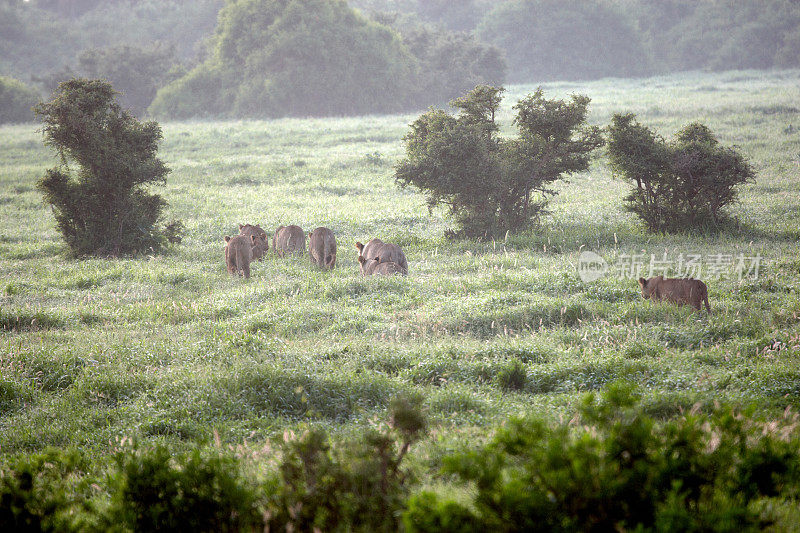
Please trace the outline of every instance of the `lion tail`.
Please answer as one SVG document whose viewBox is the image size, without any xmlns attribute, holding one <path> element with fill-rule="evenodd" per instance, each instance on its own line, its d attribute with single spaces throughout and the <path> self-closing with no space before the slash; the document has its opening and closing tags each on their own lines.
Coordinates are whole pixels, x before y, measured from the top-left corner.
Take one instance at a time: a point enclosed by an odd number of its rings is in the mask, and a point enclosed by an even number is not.
<svg viewBox="0 0 800 533">
<path fill-rule="evenodd" d="M 248 258 L 246 256 L 246 251 L 243 246 L 236 249 L 236 257 L 237 267 L 243 271 L 244 277 L 249 279 L 250 275 L 250 267 Z"/>
<path fill-rule="evenodd" d="M 712 314 L 708 298 L 708 294 L 706 286 L 702 286 L 702 296 L 705 307 L 708 313 L 708 314 Z"/>
<path fill-rule="evenodd" d="M 330 240 L 326 238 L 324 241 L 323 249 L 324 253 L 323 256 L 324 266 L 329 269 L 333 268 L 335 260 L 335 256 L 332 252 L 332 248 Z"/>
</svg>

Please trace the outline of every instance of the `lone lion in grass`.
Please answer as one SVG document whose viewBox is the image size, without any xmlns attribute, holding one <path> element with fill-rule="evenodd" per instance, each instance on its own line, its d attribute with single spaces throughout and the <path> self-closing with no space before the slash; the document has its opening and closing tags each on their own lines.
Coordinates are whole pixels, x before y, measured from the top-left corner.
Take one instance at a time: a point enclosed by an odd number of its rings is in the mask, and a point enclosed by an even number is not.
<svg viewBox="0 0 800 533">
<path fill-rule="evenodd" d="M 336 241 L 334 233 L 329 229 L 325 227 L 319 227 L 309 233 L 309 252 L 312 262 L 325 269 L 331 269 L 335 266 L 336 258 Z"/>
<path fill-rule="evenodd" d="M 403 275 L 407 275 L 407 269 L 403 269 L 400 265 L 394 262 L 381 262 L 379 258 L 367 259 L 362 255 L 359 255 L 358 260 L 360 264 L 361 270 L 363 276 L 378 275 L 382 275 L 386 276 L 398 274 Z"/>
<path fill-rule="evenodd" d="M 269 249 L 268 238 L 267 234 L 260 226 L 256 225 L 246 224 L 243 225 L 239 224 L 240 234 L 248 237 L 253 236 L 255 237 L 255 245 L 253 249 L 253 259 L 258 259 L 259 261 L 263 261 L 263 257 Z"/>
<path fill-rule="evenodd" d="M 226 244 L 224 249 L 226 265 L 228 272 L 232 275 L 240 274 L 246 278 L 250 278 L 250 266 L 253 256 L 253 250 L 256 244 L 256 236 L 237 235 L 233 237 L 227 236 L 224 237 Z"/>
<path fill-rule="evenodd" d="M 395 263 L 401 268 L 404 275 L 408 274 L 408 263 L 405 255 L 401 248 L 394 244 L 382 242 L 380 239 L 374 238 L 365 245 L 357 241 L 355 245 L 359 252 L 359 256 L 363 256 L 368 261 L 374 259 L 378 259 L 379 263 Z"/>
<path fill-rule="evenodd" d="M 690 305 L 695 309 L 699 311 L 703 302 L 708 313 L 711 314 L 706 285 L 702 281 L 691 278 L 685 279 L 670 278 L 666 279 L 662 276 L 658 276 L 649 279 L 639 278 L 638 282 L 641 288 L 643 298 L 658 301 L 667 301 L 682 305 Z"/>
<path fill-rule="evenodd" d="M 276 230 L 273 242 L 273 250 L 280 257 L 292 253 L 302 253 L 305 249 L 305 233 L 298 225 L 290 225 L 288 226 L 281 226 Z"/>
</svg>

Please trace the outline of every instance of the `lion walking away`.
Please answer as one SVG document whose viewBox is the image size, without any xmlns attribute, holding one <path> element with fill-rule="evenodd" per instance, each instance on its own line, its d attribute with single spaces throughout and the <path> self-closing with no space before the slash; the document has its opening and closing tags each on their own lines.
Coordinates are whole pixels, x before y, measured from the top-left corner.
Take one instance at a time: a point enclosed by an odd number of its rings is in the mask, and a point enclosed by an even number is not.
<svg viewBox="0 0 800 533">
<path fill-rule="evenodd" d="M 312 262 L 324 269 L 331 269 L 335 266 L 336 258 L 336 239 L 334 233 L 329 228 L 323 227 L 319 227 L 309 233 L 309 254 Z"/>
<path fill-rule="evenodd" d="M 256 245 L 256 236 L 237 235 L 233 237 L 227 236 L 224 237 L 226 244 L 224 249 L 226 265 L 228 272 L 232 275 L 242 275 L 249 280 L 250 274 L 250 264 L 253 258 L 253 250 Z"/>
</svg>

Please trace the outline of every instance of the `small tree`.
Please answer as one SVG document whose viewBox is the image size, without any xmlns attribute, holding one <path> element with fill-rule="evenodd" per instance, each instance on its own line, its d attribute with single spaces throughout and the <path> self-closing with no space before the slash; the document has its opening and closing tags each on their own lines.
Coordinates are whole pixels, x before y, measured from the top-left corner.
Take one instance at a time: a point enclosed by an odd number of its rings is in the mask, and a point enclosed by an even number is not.
<svg viewBox="0 0 800 533">
<path fill-rule="evenodd" d="M 731 148 L 722 147 L 709 128 L 699 123 L 689 124 L 677 133 L 673 142 L 668 142 L 636 121 L 634 114 L 616 114 L 608 128 L 608 150 L 612 169 L 623 178 L 634 182 L 635 186 L 625 199 L 625 208 L 640 217 L 651 231 L 676 231 L 689 228 L 717 226 L 724 217 L 723 208 L 735 201 L 739 185 L 754 180 L 754 172 L 744 157 Z"/>
<path fill-rule="evenodd" d="M 163 242 L 163 236 L 156 226 L 166 202 L 157 195 L 149 194 L 144 187 L 153 183 L 164 184 L 169 169 L 155 156 L 162 131 L 156 122 L 140 123 L 115 101 L 116 93 L 108 82 L 101 80 L 73 79 L 59 85 L 59 91 L 50 102 L 40 104 L 34 109 L 42 118 L 45 143 L 55 148 L 61 159 L 61 166 L 49 170 L 38 183 L 47 203 L 51 204 L 59 230 L 74 253 L 79 254 L 116 255 L 156 248 Z M 69 163 L 76 163 L 78 168 L 72 173 Z"/>
<path fill-rule="evenodd" d="M 591 152 L 603 142 L 598 128 L 584 125 L 590 98 L 573 94 L 570 102 L 545 99 L 541 89 L 519 101 L 514 107 L 517 113 L 514 123 L 520 133 L 516 139 L 499 138 L 496 116 L 501 100 L 502 88 L 480 85 L 463 97 L 452 101 L 450 105 L 461 111 L 456 118 L 440 110 L 432 110 L 419 117 L 411 126 L 411 132 L 405 136 L 406 158 L 397 164 L 395 178 L 402 187 L 412 185 L 427 193 L 429 208 L 445 204 L 465 236 L 481 237 L 501 235 L 508 231 L 517 231 L 529 225 L 542 211 L 549 195 L 556 194 L 549 186 L 564 176 L 587 169 Z"/>
</svg>

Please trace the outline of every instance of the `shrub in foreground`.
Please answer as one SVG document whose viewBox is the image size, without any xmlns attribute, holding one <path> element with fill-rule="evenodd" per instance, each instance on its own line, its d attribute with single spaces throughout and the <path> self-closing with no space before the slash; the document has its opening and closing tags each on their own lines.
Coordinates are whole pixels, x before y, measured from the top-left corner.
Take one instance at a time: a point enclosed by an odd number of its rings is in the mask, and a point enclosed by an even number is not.
<svg viewBox="0 0 800 533">
<path fill-rule="evenodd" d="M 676 231 L 694 228 L 717 227 L 725 217 L 724 208 L 736 200 L 739 186 L 754 180 L 755 175 L 746 158 L 732 148 L 723 147 L 708 127 L 700 123 L 689 124 L 677 133 L 673 141 L 668 142 L 635 120 L 635 114 L 614 114 L 608 130 L 608 152 L 612 169 L 623 178 L 636 184 L 625 200 L 625 208 L 638 216 L 650 231 Z"/>
<path fill-rule="evenodd" d="M 69 476 L 86 467 L 85 460 L 78 452 L 69 451 L 48 450 L 25 457 L 11 459 L 0 466 L 0 531 L 31 532 L 56 532 L 77 531 L 81 529 L 81 519 L 84 515 L 68 481 Z"/>
<path fill-rule="evenodd" d="M 624 386 L 613 385 L 598 399 L 588 394 L 580 409 L 580 426 L 550 426 L 536 419 L 516 419 L 500 430 L 488 445 L 476 451 L 446 458 L 445 472 L 476 487 L 468 504 L 448 500 L 426 491 L 411 497 L 403 520 L 408 531 L 758 531 L 768 522 L 759 512 L 757 500 L 770 497 L 796 498 L 800 482 L 796 417 L 779 422 L 761 425 L 744 416 L 718 408 L 709 417 L 691 413 L 660 425 L 644 413 L 634 394 Z"/>
<path fill-rule="evenodd" d="M 230 531 L 255 530 L 262 520 L 256 504 L 258 496 L 255 485 L 242 476 L 239 463 L 231 457 L 219 454 L 204 454 L 198 451 L 176 456 L 163 446 L 148 451 L 120 454 L 117 458 L 117 470 L 112 479 L 112 501 L 107 517 L 108 524 L 123 524 L 133 531 Z"/>
<path fill-rule="evenodd" d="M 362 440 L 332 449 L 325 434 L 318 430 L 309 431 L 297 439 L 289 439 L 285 444 L 279 477 L 273 479 L 268 504 L 268 523 L 271 530 L 282 531 L 332 531 L 336 530 L 381 531 L 397 531 L 400 525 L 399 518 L 407 500 L 410 472 L 401 466 L 412 444 L 422 437 L 426 429 L 426 422 L 420 410 L 421 397 L 396 398 L 390 407 L 389 425 L 380 430 L 369 430 Z"/>
</svg>

